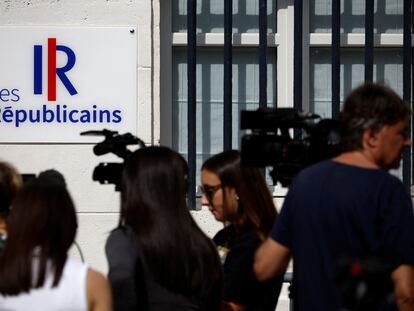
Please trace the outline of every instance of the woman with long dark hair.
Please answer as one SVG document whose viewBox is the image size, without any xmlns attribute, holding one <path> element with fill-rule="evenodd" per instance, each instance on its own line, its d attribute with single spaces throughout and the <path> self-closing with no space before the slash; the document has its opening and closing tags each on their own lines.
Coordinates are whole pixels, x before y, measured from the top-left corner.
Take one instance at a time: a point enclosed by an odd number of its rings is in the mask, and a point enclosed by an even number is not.
<svg viewBox="0 0 414 311">
<path fill-rule="evenodd" d="M 112 287 L 115 310 L 219 310 L 221 295 L 221 274 L 219 260 L 214 245 L 202 232 L 193 220 L 186 203 L 187 179 L 187 164 L 182 156 L 166 147 L 147 147 L 136 151 L 128 158 L 123 171 L 121 195 L 121 214 L 118 228 L 113 231 L 108 239 L 106 248 L 109 265 L 109 277 Z"/>
<path fill-rule="evenodd" d="M 107 311 L 111 310 L 111 300 L 110 289 L 107 281 L 99 272 L 89 269 L 87 265 L 67 256 L 68 251 L 74 240 L 77 228 L 77 222 L 74 205 L 66 188 L 60 184 L 46 179 L 37 178 L 25 184 L 17 194 L 13 202 L 11 210 L 7 220 L 8 228 L 8 237 L 0 258 L 0 310 L 38 310 Z"/>
<path fill-rule="evenodd" d="M 207 205 L 217 221 L 223 222 L 226 226 L 217 233 L 214 239 L 222 261 L 224 274 L 223 299 L 223 310 L 247 310 L 274 311 L 276 306 L 283 278 L 276 278 L 266 282 L 259 282 L 255 277 L 253 271 L 253 262 L 255 250 L 267 236 L 271 229 L 276 216 L 276 209 L 264 178 L 259 169 L 241 165 L 240 154 L 237 150 L 229 150 L 218 154 L 206 160 L 202 166 L 201 175 L 202 204 Z"/>
</svg>

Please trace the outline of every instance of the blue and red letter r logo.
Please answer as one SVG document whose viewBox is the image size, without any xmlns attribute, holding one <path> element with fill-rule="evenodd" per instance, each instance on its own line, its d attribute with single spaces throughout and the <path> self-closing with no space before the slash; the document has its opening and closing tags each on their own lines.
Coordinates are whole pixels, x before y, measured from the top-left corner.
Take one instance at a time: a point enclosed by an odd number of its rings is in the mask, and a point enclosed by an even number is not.
<svg viewBox="0 0 414 311">
<path fill-rule="evenodd" d="M 56 76 L 58 76 L 65 87 L 72 96 L 78 93 L 68 78 L 65 73 L 73 68 L 76 61 L 75 53 L 69 47 L 61 45 L 56 45 L 56 38 L 48 38 L 48 57 L 47 55 L 48 62 L 47 66 L 48 76 L 48 101 L 56 101 Z M 34 45 L 34 94 L 42 94 L 42 45 Z M 56 52 L 58 51 L 64 52 L 67 56 L 67 61 L 66 65 L 60 68 L 56 68 Z"/>
</svg>

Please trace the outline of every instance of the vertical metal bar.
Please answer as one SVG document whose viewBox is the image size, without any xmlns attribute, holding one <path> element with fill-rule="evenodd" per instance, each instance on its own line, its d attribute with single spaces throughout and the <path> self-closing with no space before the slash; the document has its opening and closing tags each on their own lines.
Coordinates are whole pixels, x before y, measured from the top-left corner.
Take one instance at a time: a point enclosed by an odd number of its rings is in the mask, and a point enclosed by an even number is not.
<svg viewBox="0 0 414 311">
<path fill-rule="evenodd" d="M 187 130 L 188 134 L 188 164 L 189 170 L 188 179 L 189 183 L 188 196 L 188 204 L 191 209 L 196 209 L 196 189 L 195 185 L 196 167 L 196 0 L 187 0 L 187 72 L 188 94 L 188 103 L 187 118 L 188 126 Z"/>
<path fill-rule="evenodd" d="M 223 146 L 224 150 L 228 150 L 232 148 L 232 16 L 233 0 L 225 0 L 224 3 L 224 86 L 223 84 L 224 104 L 223 135 Z"/>
<path fill-rule="evenodd" d="M 160 92 L 160 125 L 160 143 L 161 145 L 173 147 L 177 151 L 179 151 L 178 147 L 179 146 L 173 143 L 173 110 L 172 106 L 173 98 L 172 94 L 173 86 L 173 82 L 176 77 L 173 77 L 173 50 L 174 48 L 172 42 L 172 4 L 170 1 L 166 1 L 160 8 L 160 20 L 163 21 L 160 25 L 160 55 L 159 59 L 160 63 L 160 68 L 162 68 L 162 73 L 160 76 L 160 83 L 162 90 Z M 175 137 L 179 134 L 175 132 Z"/>
<path fill-rule="evenodd" d="M 403 44 L 403 99 L 412 106 L 411 101 L 411 85 L 412 55 L 412 44 L 411 40 L 412 34 L 412 7 L 411 0 L 404 0 L 404 21 Z M 408 149 L 404 151 L 403 158 L 403 166 L 402 170 L 403 178 L 403 182 L 407 190 L 410 191 L 411 185 L 411 169 L 412 165 L 411 160 L 411 150 Z"/>
<path fill-rule="evenodd" d="M 336 117 L 339 113 L 340 109 L 340 0 L 332 0 L 332 56 L 332 72 L 331 76 L 332 106 L 332 117 Z"/>
<path fill-rule="evenodd" d="M 373 82 L 373 69 L 374 47 L 374 0 L 366 0 L 365 15 L 365 82 Z"/>
<path fill-rule="evenodd" d="M 294 106 L 295 110 L 300 111 L 302 110 L 302 70 L 303 62 L 302 64 L 303 54 L 303 4 L 302 0 L 295 0 L 294 3 L 294 82 L 294 92 L 293 96 L 294 100 Z"/>
<path fill-rule="evenodd" d="M 267 105 L 267 27 L 268 29 L 267 22 L 267 0 L 260 0 L 259 3 L 259 107 L 264 109 Z"/>
</svg>

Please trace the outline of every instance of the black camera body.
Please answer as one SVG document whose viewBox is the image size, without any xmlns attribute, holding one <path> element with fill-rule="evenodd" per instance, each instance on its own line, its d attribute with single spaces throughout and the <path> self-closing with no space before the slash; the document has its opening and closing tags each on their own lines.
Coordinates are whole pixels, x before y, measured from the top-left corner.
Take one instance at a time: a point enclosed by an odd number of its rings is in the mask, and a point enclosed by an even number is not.
<svg viewBox="0 0 414 311">
<path fill-rule="evenodd" d="M 118 163 L 114 162 L 103 162 L 98 164 L 94 169 L 92 179 L 102 184 L 114 184 L 116 191 L 120 191 L 122 172 L 126 158 L 133 152 L 126 147 L 130 145 L 138 145 L 139 148 L 144 148 L 145 146 L 144 142 L 137 137 L 129 133 L 122 134 L 118 134 L 118 132 L 105 129 L 101 131 L 89 131 L 83 132 L 79 135 L 105 136 L 103 141 L 95 145 L 93 149 L 94 154 L 98 156 L 109 153 L 113 153 L 125 161 L 121 162 Z"/>
<path fill-rule="evenodd" d="M 301 113 L 297 112 L 292 108 L 270 108 L 260 109 L 253 111 L 242 111 L 241 116 L 241 129 L 250 129 L 252 133 L 243 135 L 241 145 L 241 159 L 243 164 L 252 166 L 263 167 L 273 167 L 271 174 L 274 184 L 279 181 L 284 188 L 289 185 L 297 173 L 302 169 L 307 166 L 339 154 L 339 143 L 338 122 L 333 119 L 322 119 L 317 115 L 309 113 Z"/>
</svg>

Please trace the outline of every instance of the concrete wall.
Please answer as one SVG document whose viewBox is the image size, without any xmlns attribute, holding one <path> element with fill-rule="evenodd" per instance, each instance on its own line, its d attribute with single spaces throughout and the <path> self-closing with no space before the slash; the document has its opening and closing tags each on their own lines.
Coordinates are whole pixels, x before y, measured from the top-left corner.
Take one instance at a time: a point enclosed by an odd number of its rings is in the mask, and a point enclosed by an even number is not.
<svg viewBox="0 0 414 311">
<path fill-rule="evenodd" d="M 134 133 L 148 144 L 159 143 L 159 112 L 159 71 L 159 0 L 1 0 L 0 5 L 0 26 L 16 25 L 119 26 L 131 25 L 138 27 L 138 53 L 137 57 L 138 91 L 137 105 L 138 109 L 138 133 Z M 104 273 L 108 270 L 104 252 L 104 244 L 109 231 L 116 226 L 118 220 L 119 196 L 111 185 L 101 185 L 91 180 L 93 169 L 99 162 L 119 160 L 114 156 L 108 155 L 99 158 L 93 155 L 92 149 L 93 145 L 63 144 L 38 144 L 34 145 L 4 144 L 0 146 L 0 159 L 11 162 L 23 173 L 37 173 L 45 169 L 54 168 L 62 172 L 66 177 L 69 189 L 74 199 L 78 211 L 79 227 L 77 239 L 87 263 Z M 222 226 L 214 221 L 207 210 L 192 212 L 196 220 L 207 234 L 211 236 Z M 74 247 L 70 252 L 75 256 L 80 256 Z"/>
</svg>

